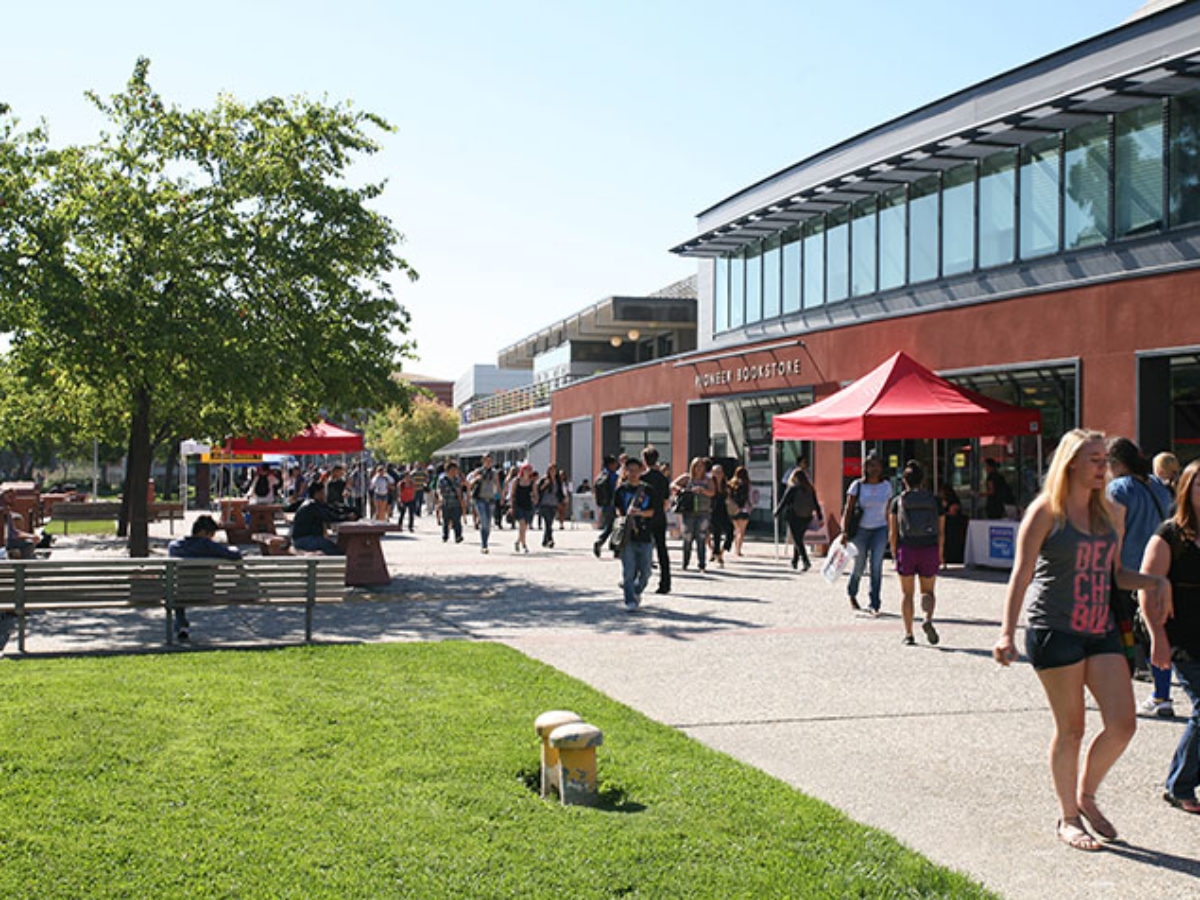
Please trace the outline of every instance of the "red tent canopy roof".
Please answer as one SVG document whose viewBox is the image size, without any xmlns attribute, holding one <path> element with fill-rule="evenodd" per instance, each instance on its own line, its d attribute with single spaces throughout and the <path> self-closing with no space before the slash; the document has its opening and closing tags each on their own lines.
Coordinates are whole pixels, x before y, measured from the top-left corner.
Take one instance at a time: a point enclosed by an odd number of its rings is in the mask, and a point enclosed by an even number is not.
<svg viewBox="0 0 1200 900">
<path fill-rule="evenodd" d="M 773 420 L 774 440 L 821 440 L 838 441 L 969 437 L 988 435 L 1040 434 L 1040 412 L 1010 405 L 958 386 L 938 376 L 902 352 L 897 352 L 878 367 L 832 396 L 792 412 L 775 416 Z"/>
<path fill-rule="evenodd" d="M 260 454 L 266 453 L 302 455 L 345 453 L 358 453 L 363 450 L 364 442 L 362 435 L 323 421 L 308 426 L 296 436 L 289 438 L 258 439 L 244 438 L 230 439 L 222 449 L 227 452 Z"/>
</svg>

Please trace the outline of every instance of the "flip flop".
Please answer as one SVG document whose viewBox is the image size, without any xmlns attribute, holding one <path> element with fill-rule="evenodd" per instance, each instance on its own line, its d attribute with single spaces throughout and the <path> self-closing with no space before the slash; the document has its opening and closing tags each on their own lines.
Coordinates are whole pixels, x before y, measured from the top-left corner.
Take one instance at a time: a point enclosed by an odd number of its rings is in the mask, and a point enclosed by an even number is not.
<svg viewBox="0 0 1200 900">
<path fill-rule="evenodd" d="M 1056 837 L 1070 848 L 1086 852 L 1095 852 L 1102 849 L 1101 844 L 1084 829 L 1081 821 L 1077 817 L 1075 820 L 1059 819 L 1056 828 Z"/>
<path fill-rule="evenodd" d="M 1163 794 L 1163 799 L 1172 806 L 1187 813 L 1194 814 L 1200 814 L 1200 801 L 1190 798 L 1181 798 L 1177 797 L 1168 791 Z"/>
</svg>

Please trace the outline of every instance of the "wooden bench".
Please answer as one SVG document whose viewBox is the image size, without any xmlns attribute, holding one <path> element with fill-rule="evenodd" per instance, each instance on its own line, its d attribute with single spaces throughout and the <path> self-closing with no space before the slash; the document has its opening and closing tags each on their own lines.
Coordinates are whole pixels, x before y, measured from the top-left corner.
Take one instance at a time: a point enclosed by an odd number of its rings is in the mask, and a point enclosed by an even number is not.
<svg viewBox="0 0 1200 900">
<path fill-rule="evenodd" d="M 305 641 L 311 641 L 314 604 L 343 600 L 345 560 L 338 557 L 284 557 L 236 560 L 152 558 L 148 559 L 0 561 L 0 611 L 18 616 L 18 649 L 24 653 L 27 615 L 50 610 L 159 608 L 166 612 L 166 643 L 174 643 L 174 611 L 181 606 L 192 608 L 239 604 L 305 606 Z"/>
<path fill-rule="evenodd" d="M 174 534 L 174 522 L 183 520 L 183 502 L 166 502 L 154 501 L 147 504 L 147 516 L 149 521 L 160 521 L 165 518 L 169 521 L 171 534 Z"/>
<path fill-rule="evenodd" d="M 55 521 L 63 521 L 64 535 L 69 534 L 69 522 L 74 521 L 93 521 L 116 520 L 120 517 L 121 503 L 116 501 L 82 502 L 61 501 L 53 505 L 51 511 L 51 518 Z"/>
</svg>

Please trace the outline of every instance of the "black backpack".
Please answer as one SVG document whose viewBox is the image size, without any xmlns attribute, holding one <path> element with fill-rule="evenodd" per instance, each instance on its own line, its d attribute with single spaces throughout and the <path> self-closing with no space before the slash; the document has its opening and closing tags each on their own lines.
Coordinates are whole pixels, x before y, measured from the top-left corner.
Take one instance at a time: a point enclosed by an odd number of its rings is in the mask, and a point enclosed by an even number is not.
<svg viewBox="0 0 1200 900">
<path fill-rule="evenodd" d="M 594 487 L 594 496 L 597 504 L 601 507 L 606 507 L 611 505 L 614 500 L 614 495 L 612 479 L 608 470 L 604 469 L 598 473 Z"/>
<path fill-rule="evenodd" d="M 936 498 L 930 492 L 923 490 L 904 491 L 898 499 L 896 513 L 899 541 L 910 546 L 936 546 L 939 538 L 939 512 Z"/>
<path fill-rule="evenodd" d="M 255 496 L 260 498 L 269 496 L 271 489 L 270 477 L 266 475 L 259 475 L 256 479 L 254 486 L 254 492 Z"/>
</svg>

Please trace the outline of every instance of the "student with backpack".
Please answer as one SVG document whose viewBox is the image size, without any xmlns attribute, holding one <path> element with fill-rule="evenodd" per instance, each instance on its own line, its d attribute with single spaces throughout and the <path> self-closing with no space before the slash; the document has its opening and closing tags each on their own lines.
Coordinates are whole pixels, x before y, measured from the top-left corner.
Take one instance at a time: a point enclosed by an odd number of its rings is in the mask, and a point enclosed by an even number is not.
<svg viewBox="0 0 1200 900">
<path fill-rule="evenodd" d="M 814 487 L 807 474 L 807 461 L 801 457 L 796 463 L 790 474 L 787 487 L 775 511 L 776 518 L 783 518 L 792 537 L 793 547 L 791 566 L 796 569 L 801 558 L 803 559 L 803 571 L 807 572 L 811 567 L 805 544 L 806 533 L 815 513 L 819 521 L 824 518 Z"/>
<path fill-rule="evenodd" d="M 922 627 L 929 644 L 939 644 L 939 636 L 932 620 L 936 602 L 934 592 L 935 579 L 940 566 L 945 532 L 945 514 L 938 499 L 924 487 L 924 473 L 918 462 L 909 460 L 900 476 L 905 489 L 890 502 L 888 517 L 889 538 L 902 589 L 901 611 L 905 633 L 903 642 L 907 647 L 916 644 L 913 636 L 915 577 L 920 579 L 921 607 L 924 617 Z"/>
<path fill-rule="evenodd" d="M 601 550 L 608 540 L 614 527 L 616 513 L 614 505 L 616 488 L 618 483 L 617 460 L 613 455 L 605 455 L 602 468 L 596 475 L 593 488 L 593 493 L 600 519 L 600 533 L 593 544 L 593 553 L 599 559 Z"/>
</svg>

